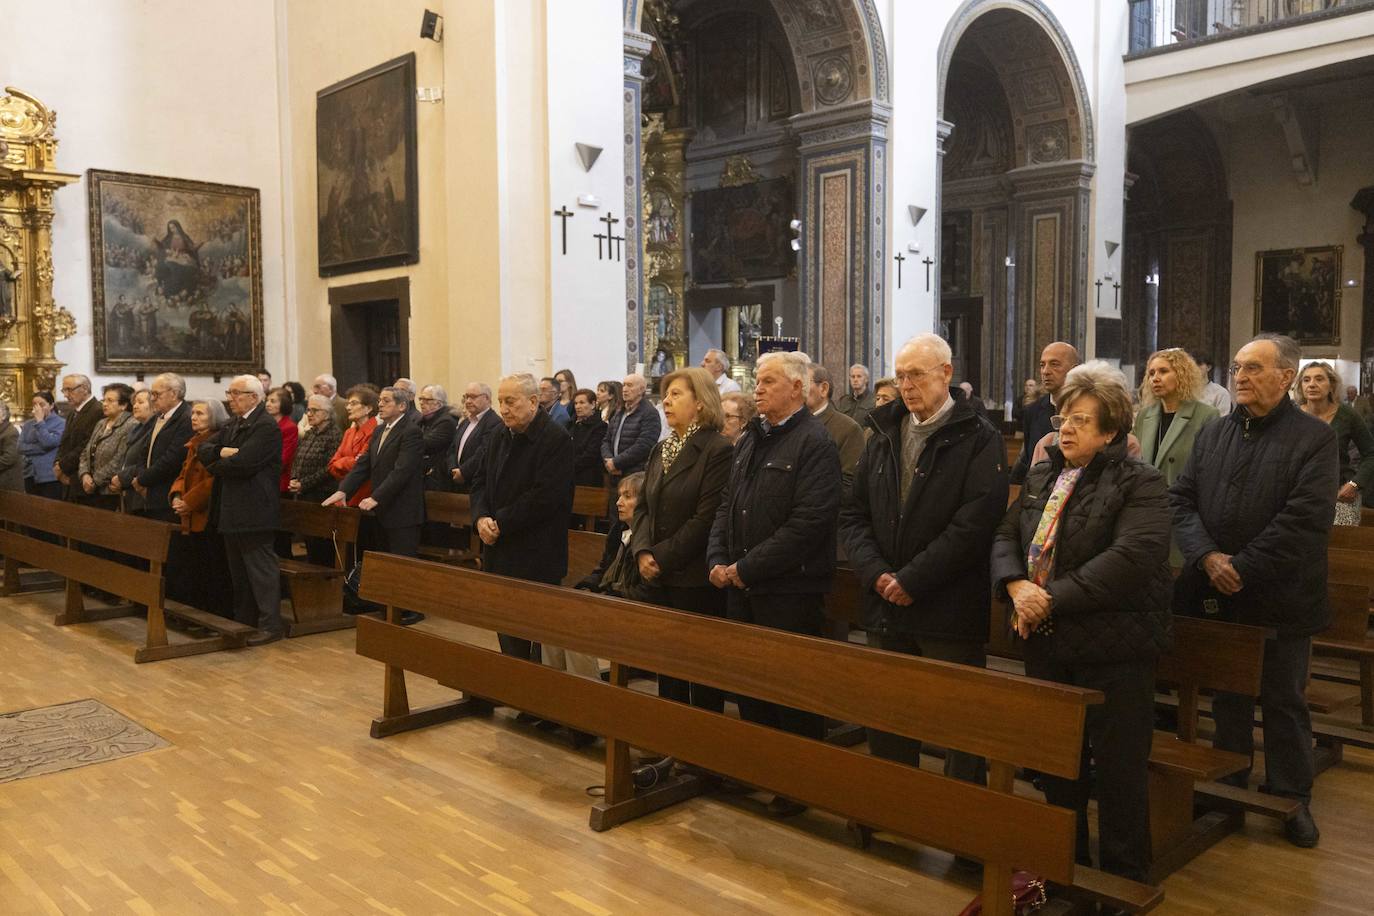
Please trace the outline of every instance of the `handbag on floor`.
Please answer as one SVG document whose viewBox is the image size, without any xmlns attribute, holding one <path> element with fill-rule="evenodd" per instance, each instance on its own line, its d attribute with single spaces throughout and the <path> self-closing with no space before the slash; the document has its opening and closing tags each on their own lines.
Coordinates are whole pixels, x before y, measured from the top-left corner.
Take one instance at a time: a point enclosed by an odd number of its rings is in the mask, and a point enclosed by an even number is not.
<svg viewBox="0 0 1374 916">
<path fill-rule="evenodd" d="M 1044 880 L 1031 873 L 1024 871 L 1015 871 L 1012 876 L 1011 887 L 1013 902 L 1013 913 L 1017 916 L 1025 916 L 1038 910 L 1048 901 Z M 981 916 L 983 909 L 981 894 L 961 912 L 959 916 Z"/>
</svg>

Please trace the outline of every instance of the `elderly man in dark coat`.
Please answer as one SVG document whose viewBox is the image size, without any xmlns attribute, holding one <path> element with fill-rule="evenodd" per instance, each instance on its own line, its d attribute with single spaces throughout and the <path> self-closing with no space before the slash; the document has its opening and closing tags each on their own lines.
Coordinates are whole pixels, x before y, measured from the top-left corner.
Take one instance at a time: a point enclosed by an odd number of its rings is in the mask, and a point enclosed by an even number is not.
<svg viewBox="0 0 1374 916">
<path fill-rule="evenodd" d="M 284 625 L 280 611 L 280 571 L 274 548 L 275 533 L 279 525 L 279 494 L 282 458 L 281 431 L 276 421 L 265 411 L 263 385 L 255 375 L 234 376 L 226 393 L 235 418 L 199 446 L 199 461 L 214 478 L 210 521 L 223 537 L 233 589 L 234 618 L 241 623 L 258 627 L 259 633 L 248 640 L 250 646 L 262 645 L 284 637 Z"/>
<path fill-rule="evenodd" d="M 92 385 L 89 378 L 82 374 L 73 374 L 63 377 L 61 391 L 69 408 L 64 429 L 58 446 L 54 470 L 56 477 L 65 488 L 66 498 L 75 500 L 82 492 L 77 472 L 79 467 L 81 456 L 103 415 L 100 401 L 92 397 Z"/>
<path fill-rule="evenodd" d="M 989 552 L 1009 496 L 1004 447 L 1000 433 L 963 398 L 952 397 L 948 384 L 953 372 L 950 346 L 935 334 L 923 334 L 906 343 L 896 355 L 896 376 L 902 398 L 871 411 L 868 422 L 875 429 L 858 464 L 851 492 L 840 513 L 840 533 L 846 556 L 861 581 L 869 637 L 885 650 L 983 667 L 991 607 Z M 920 741 L 869 730 L 870 747 L 874 754 L 918 766 Z M 967 781 L 983 782 L 985 762 L 979 757 L 951 750 L 945 757 L 945 773 Z"/>
<path fill-rule="evenodd" d="M 1334 516 L 1333 494 L 1339 489 L 1337 448 L 1331 426 L 1301 411 L 1287 395 L 1299 368 L 1301 349 L 1293 339 L 1277 335 L 1261 335 L 1239 350 L 1233 367 L 1236 409 L 1198 432 L 1187 467 L 1171 488 L 1175 538 L 1185 562 L 1176 590 L 1176 612 L 1210 616 L 1273 629 L 1276 635 L 1266 641 L 1261 688 L 1267 790 L 1303 802 L 1299 814 L 1285 823 L 1285 835 L 1295 846 L 1315 847 L 1320 835 L 1308 809 L 1314 775 L 1312 729 L 1305 694 L 1312 635 L 1325 628 L 1329 620 L 1326 547 Z M 1215 747 L 1253 756 L 1253 698 L 1223 693 L 1214 697 Z M 1231 779 L 1240 786 L 1248 783 L 1249 769 Z"/>
<path fill-rule="evenodd" d="M 371 483 L 369 495 L 357 503 L 360 510 L 373 512 L 377 525 L 371 530 L 375 540 L 371 547 L 403 556 L 415 556 L 418 551 L 421 529 L 425 516 L 423 480 L 423 441 L 416 413 L 410 411 L 409 390 L 399 387 L 388 387 L 381 390 L 378 400 L 378 426 L 371 437 L 367 448 L 333 494 L 323 501 L 323 505 L 343 505 L 366 483 Z"/>
<path fill-rule="evenodd" d="M 716 513 L 706 553 L 710 584 L 727 590 L 727 614 L 731 619 L 813 636 L 824 633 L 823 595 L 830 589 L 836 554 L 836 524 L 842 486 L 839 453 L 824 426 L 805 406 L 810 382 L 810 359 L 802 352 L 772 352 L 758 359 L 754 396 L 760 412 L 737 441 L 730 476 Z M 748 720 L 817 739 L 823 737 L 823 719 L 816 714 L 742 696 L 739 701 L 741 715 Z M 770 812 L 780 816 L 797 813 L 803 806 L 779 796 L 770 805 Z"/>
<path fill-rule="evenodd" d="M 532 374 L 521 373 L 501 378 L 498 389 L 498 411 L 505 428 L 491 435 L 483 462 L 471 483 L 472 516 L 483 544 L 482 563 L 485 571 L 548 584 L 559 584 L 567 572 L 568 520 L 572 509 L 574 460 L 572 438 L 538 406 L 538 386 Z M 505 634 L 498 634 L 502 653 L 539 662 L 532 641 Z"/>
<path fill-rule="evenodd" d="M 449 407 L 446 390 L 441 385 L 429 385 L 420 390 L 417 403 L 420 415 L 419 426 L 423 439 L 423 467 L 424 489 L 447 490 L 451 488 L 447 458 L 452 447 L 458 420 Z"/>
</svg>

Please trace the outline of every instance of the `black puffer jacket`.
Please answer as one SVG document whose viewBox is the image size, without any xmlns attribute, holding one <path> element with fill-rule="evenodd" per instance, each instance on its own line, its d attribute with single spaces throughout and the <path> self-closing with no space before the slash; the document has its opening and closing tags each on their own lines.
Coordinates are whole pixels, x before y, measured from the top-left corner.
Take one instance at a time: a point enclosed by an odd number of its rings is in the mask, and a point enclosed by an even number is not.
<svg viewBox="0 0 1374 916">
<path fill-rule="evenodd" d="M 751 421 L 736 444 L 729 478 L 712 526 L 707 553 L 707 568 L 738 563 L 738 573 L 749 591 L 762 594 L 785 593 L 796 594 L 825 593 L 830 587 L 835 565 L 837 517 L 841 493 L 841 468 L 837 448 L 821 422 L 804 408 L 783 424 L 764 433 L 759 417 Z"/>
<path fill-rule="evenodd" d="M 1207 425 L 1198 433 L 1189 462 L 1170 492 L 1175 522 L 1175 536 L 1184 559 L 1184 570 L 1177 587 L 1179 613 L 1198 613 L 1203 595 L 1217 598 L 1228 618 L 1247 624 L 1277 628 L 1281 636 L 1307 636 L 1324 629 L 1329 620 L 1326 548 L 1335 513 L 1333 496 L 1339 486 L 1336 438 L 1333 428 L 1284 399 L 1269 414 L 1255 419 L 1240 405 L 1225 419 Z M 1208 579 L 1197 564 L 1213 550 L 1229 554 L 1244 587 L 1236 595 L 1223 597 L 1208 592 Z"/>
<path fill-rule="evenodd" d="M 851 492 L 840 510 L 840 536 L 848 562 L 858 576 L 863 592 L 865 626 L 871 631 L 980 642 L 987 641 L 991 594 L 988 585 L 988 564 L 993 535 L 1007 503 L 1008 480 L 1002 436 L 960 393 L 945 423 L 931 436 L 918 461 L 905 512 L 900 501 L 901 475 L 911 470 L 901 468 L 901 430 L 909 412 L 900 399 L 871 411 L 867 423 L 874 431 L 856 468 Z M 885 572 L 892 572 L 915 603 L 905 607 L 890 604 L 873 591 L 874 582 Z"/>
<path fill-rule="evenodd" d="M 1170 508 L 1163 476 L 1152 466 L 1126 457 L 1126 436 L 1122 435 L 1093 458 L 1076 484 L 1061 517 L 1052 578 L 1046 587 L 1052 597 L 1052 633 L 1030 637 L 1051 640 L 1055 656 L 1064 663 L 1087 665 L 1149 659 L 1168 649 L 1171 642 Z M 1047 500 L 1065 463 L 1058 446 L 1049 447 L 1050 458 L 1030 468 L 1018 501 L 1011 506 L 996 534 L 992 554 L 992 580 L 1003 593 L 1007 582 L 1026 577 L 1026 557 Z"/>
</svg>

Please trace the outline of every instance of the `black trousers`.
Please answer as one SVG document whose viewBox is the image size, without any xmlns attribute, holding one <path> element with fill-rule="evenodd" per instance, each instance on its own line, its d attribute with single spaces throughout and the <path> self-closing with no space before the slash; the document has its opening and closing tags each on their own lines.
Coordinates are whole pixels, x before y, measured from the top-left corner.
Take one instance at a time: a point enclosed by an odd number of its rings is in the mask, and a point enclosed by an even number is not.
<svg viewBox="0 0 1374 916">
<path fill-rule="evenodd" d="M 727 612 L 730 619 L 805 635 L 822 636 L 825 624 L 822 594 L 757 594 L 731 587 L 727 592 Z M 739 701 L 741 717 L 745 720 L 819 740 L 824 738 L 824 718 L 819 714 L 741 695 Z"/>
<path fill-rule="evenodd" d="M 27 493 L 45 498 L 59 500 L 63 500 L 63 486 L 59 481 L 35 482 L 33 478 L 26 478 L 25 483 Z"/>
<path fill-rule="evenodd" d="M 671 608 L 718 618 L 726 617 L 726 597 L 724 591 L 708 585 L 703 587 L 684 587 L 662 586 L 663 604 Z M 658 674 L 658 695 L 662 697 L 719 713 L 724 711 L 725 693 L 720 689 L 665 675 Z"/>
<path fill-rule="evenodd" d="M 878 637 L 877 647 L 885 650 L 943 661 L 954 662 L 981 668 L 986 667 L 986 650 L 981 642 L 924 638 L 905 634 L 887 634 Z M 873 755 L 919 767 L 921 740 L 871 729 L 867 730 L 870 751 Z M 972 783 L 986 784 L 986 764 L 982 756 L 946 749 L 943 772 L 948 776 Z"/>
<path fill-rule="evenodd" d="M 1155 660 L 1095 665 L 1072 665 L 1053 659 L 1053 646 L 1044 637 L 1032 637 L 1026 644 L 1025 659 L 1027 676 L 1103 691 L 1105 703 L 1088 706 L 1080 776 L 1076 781 L 1044 775 L 1046 801 L 1077 811 L 1077 859 L 1080 864 L 1090 864 L 1088 828 L 1086 811 L 1091 789 L 1088 773 L 1093 773 L 1098 797 L 1100 869 L 1143 883 L 1147 880 L 1150 860 L 1148 785 L 1148 762 L 1153 734 Z"/>
<path fill-rule="evenodd" d="M 223 540 L 213 527 L 208 527 L 205 531 L 173 535 L 170 542 L 167 566 L 167 597 L 207 612 L 233 619 L 233 589 Z"/>
<path fill-rule="evenodd" d="M 501 652 L 506 655 L 542 664 L 542 647 L 540 643 L 506 634 L 497 633 Z M 529 581 L 543 582 L 547 584 L 558 585 L 562 582 L 560 578 L 542 578 L 518 576 Z"/>
<path fill-rule="evenodd" d="M 417 556 L 421 538 L 421 525 L 393 528 L 389 528 L 378 525 L 376 529 L 376 540 L 373 549 L 402 556 L 413 557 Z"/>
<path fill-rule="evenodd" d="M 1314 773 L 1312 726 L 1305 691 L 1311 646 L 1311 637 L 1266 639 L 1259 701 L 1263 711 L 1266 788 L 1272 794 L 1310 802 Z M 1254 697 L 1219 692 L 1213 699 L 1213 712 L 1216 728 L 1214 747 L 1247 755 L 1254 765 Z M 1244 788 L 1251 773 L 1248 769 L 1224 780 Z"/>
<path fill-rule="evenodd" d="M 268 633 L 281 633 L 285 631 L 280 609 L 280 574 L 277 556 L 274 551 L 275 531 L 224 533 L 223 538 L 233 590 L 234 620 Z"/>
</svg>

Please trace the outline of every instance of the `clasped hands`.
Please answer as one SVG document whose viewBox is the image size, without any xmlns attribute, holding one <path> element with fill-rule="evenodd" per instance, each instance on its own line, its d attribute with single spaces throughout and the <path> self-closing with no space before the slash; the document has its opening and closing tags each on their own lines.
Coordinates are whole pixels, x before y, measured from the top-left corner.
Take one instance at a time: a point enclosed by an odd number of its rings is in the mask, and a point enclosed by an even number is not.
<svg viewBox="0 0 1374 916">
<path fill-rule="evenodd" d="M 726 566 L 719 563 L 709 571 L 709 580 L 712 585 L 718 588 L 724 588 L 730 586 L 742 589 L 747 588 L 738 572 L 737 563 Z"/>
<path fill-rule="evenodd" d="M 495 545 L 500 536 L 500 531 L 499 526 L 495 519 L 489 516 L 485 516 L 477 520 L 476 526 L 479 536 L 483 543 L 489 546 Z"/>
<path fill-rule="evenodd" d="M 1232 555 L 1215 551 L 1206 555 L 1202 561 L 1202 566 L 1212 585 L 1224 595 L 1234 595 L 1243 588 L 1243 582 L 1238 572 L 1232 564 Z"/>
<path fill-rule="evenodd" d="M 874 585 L 874 591 L 886 601 L 898 606 L 909 606 L 913 604 L 913 599 L 891 572 L 880 574 Z"/>
<path fill-rule="evenodd" d="M 1052 595 L 1042 587 L 1028 580 L 1022 579 L 1007 583 L 1007 592 L 1013 603 L 1014 611 L 1013 625 L 1019 637 L 1026 638 L 1050 616 L 1052 605 Z"/>
</svg>

